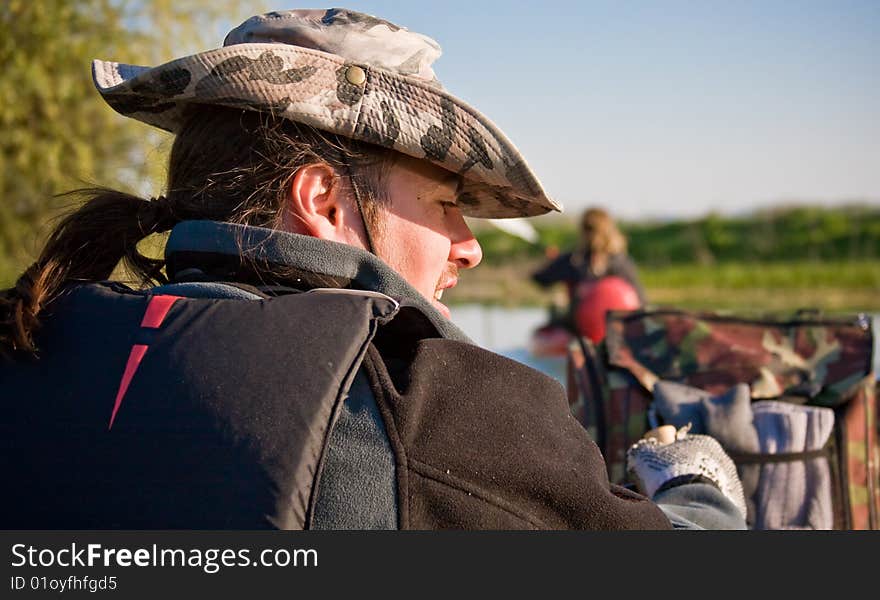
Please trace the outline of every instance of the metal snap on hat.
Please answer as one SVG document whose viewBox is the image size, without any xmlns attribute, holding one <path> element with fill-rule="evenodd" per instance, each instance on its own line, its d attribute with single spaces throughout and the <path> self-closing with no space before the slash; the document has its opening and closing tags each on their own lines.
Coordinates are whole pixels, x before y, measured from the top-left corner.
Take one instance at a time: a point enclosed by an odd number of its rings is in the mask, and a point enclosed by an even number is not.
<svg viewBox="0 0 880 600">
<path fill-rule="evenodd" d="M 92 63 L 95 85 L 109 105 L 119 113 L 172 132 L 179 131 L 186 106 L 194 104 L 212 104 L 268 112 L 326 131 L 391 148 L 463 176 L 464 183 L 458 201 L 465 216 L 492 218 L 534 216 L 562 208 L 549 197 L 517 149 L 492 122 L 461 100 L 444 91 L 430 66 L 442 52 L 433 39 L 368 15 L 344 9 L 276 11 L 250 18 L 228 34 L 223 47 L 188 56 L 152 68 L 97 60 Z"/>
</svg>

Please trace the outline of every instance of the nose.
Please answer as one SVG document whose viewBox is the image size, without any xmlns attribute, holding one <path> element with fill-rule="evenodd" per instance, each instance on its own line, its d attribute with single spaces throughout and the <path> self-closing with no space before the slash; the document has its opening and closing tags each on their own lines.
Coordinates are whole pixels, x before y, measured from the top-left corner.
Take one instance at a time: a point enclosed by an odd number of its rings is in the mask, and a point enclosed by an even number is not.
<svg viewBox="0 0 880 600">
<path fill-rule="evenodd" d="M 461 269 L 466 269 L 475 267 L 482 261 L 482 249 L 463 217 L 459 216 L 457 220 L 459 221 L 451 241 L 449 260 L 454 263 Z"/>
</svg>

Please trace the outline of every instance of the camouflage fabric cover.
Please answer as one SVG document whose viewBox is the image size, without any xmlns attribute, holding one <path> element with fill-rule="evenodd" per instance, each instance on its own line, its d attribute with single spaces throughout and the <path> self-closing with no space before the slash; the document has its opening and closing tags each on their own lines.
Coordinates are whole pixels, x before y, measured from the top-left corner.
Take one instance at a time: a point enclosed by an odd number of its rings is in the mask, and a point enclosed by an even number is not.
<svg viewBox="0 0 880 600">
<path fill-rule="evenodd" d="M 594 374 L 592 385 L 583 375 L 570 378 L 578 389 L 568 391 L 573 412 L 583 416 L 605 455 L 611 481 L 625 482 L 625 451 L 650 428 L 648 413 L 653 385 L 658 379 L 677 381 L 718 394 L 739 382 L 749 383 L 753 399 L 780 398 L 834 408 L 836 416 L 835 437 L 836 466 L 844 484 L 841 501 L 845 506 L 841 529 L 880 529 L 880 453 L 878 449 L 875 376 L 872 370 L 873 333 L 868 319 L 786 318 L 749 318 L 672 310 L 656 310 L 608 314 L 608 334 L 599 348 L 588 348 L 595 358 L 585 357 L 583 345 L 573 343 L 569 350 L 569 367 L 575 372 L 589 363 Z"/>
<path fill-rule="evenodd" d="M 428 37 L 365 14 L 342 9 L 278 11 L 253 17 L 228 34 L 223 47 L 181 58 L 153 68 L 96 60 L 92 64 L 95 85 L 109 105 L 120 113 L 174 133 L 179 129 L 186 106 L 196 104 L 214 104 L 267 112 L 351 138 L 384 146 L 462 175 L 464 184 L 458 200 L 464 215 L 489 218 L 534 216 L 562 208 L 550 198 L 517 149 L 494 124 L 469 105 L 443 90 L 430 65 L 442 53 L 438 44 Z"/>
<path fill-rule="evenodd" d="M 650 391 L 657 378 L 683 382 L 717 393 L 739 382 L 748 383 L 755 399 L 785 396 L 806 396 L 815 404 L 834 407 L 850 399 L 858 385 L 872 370 L 871 360 L 873 339 L 869 320 L 799 319 L 748 319 L 718 315 L 659 310 L 625 315 L 610 315 L 610 326 L 606 341 L 610 364 L 628 369 Z"/>
</svg>

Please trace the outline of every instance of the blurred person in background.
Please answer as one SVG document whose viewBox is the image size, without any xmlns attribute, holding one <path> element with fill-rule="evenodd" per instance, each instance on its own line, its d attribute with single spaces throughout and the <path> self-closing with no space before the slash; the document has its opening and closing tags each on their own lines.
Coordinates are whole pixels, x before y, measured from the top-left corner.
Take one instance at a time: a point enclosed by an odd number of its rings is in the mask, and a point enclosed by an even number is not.
<svg viewBox="0 0 880 600">
<path fill-rule="evenodd" d="M 646 303 L 645 292 L 639 280 L 636 266 L 628 254 L 626 238 L 606 210 L 598 207 L 591 207 L 584 211 L 580 220 L 578 242 L 574 249 L 556 256 L 532 274 L 532 280 L 546 288 L 560 283 L 564 284 L 569 304 L 560 312 L 555 313 L 543 331 L 548 337 L 553 329 L 561 329 L 588 337 L 596 343 L 604 337 L 604 313 L 610 309 L 630 310 L 639 308 Z"/>
</svg>

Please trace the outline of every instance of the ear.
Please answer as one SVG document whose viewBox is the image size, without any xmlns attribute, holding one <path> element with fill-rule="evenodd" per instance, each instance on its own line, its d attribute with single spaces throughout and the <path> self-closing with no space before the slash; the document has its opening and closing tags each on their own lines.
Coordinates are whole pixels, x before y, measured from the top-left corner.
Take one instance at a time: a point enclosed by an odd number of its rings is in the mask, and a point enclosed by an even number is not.
<svg viewBox="0 0 880 600">
<path fill-rule="evenodd" d="M 329 165 L 322 163 L 314 163 L 300 167 L 292 179 L 287 196 L 287 204 L 284 214 L 284 229 L 290 231 L 328 240 L 359 246 L 362 246 L 357 232 L 361 227 L 360 218 L 345 195 L 343 186 L 338 184 L 336 173 Z"/>
</svg>

